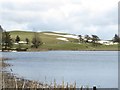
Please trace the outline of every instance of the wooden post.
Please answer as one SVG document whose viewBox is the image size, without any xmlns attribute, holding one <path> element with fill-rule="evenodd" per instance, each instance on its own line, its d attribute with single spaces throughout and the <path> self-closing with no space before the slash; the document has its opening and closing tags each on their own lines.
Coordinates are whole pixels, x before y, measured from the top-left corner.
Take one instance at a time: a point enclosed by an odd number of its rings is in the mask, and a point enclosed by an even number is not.
<svg viewBox="0 0 120 90">
<path fill-rule="evenodd" d="M 54 78 L 54 90 L 56 87 L 56 80 Z"/>
<path fill-rule="evenodd" d="M 83 86 L 82 87 L 81 85 L 80 90 L 83 90 Z"/>
<path fill-rule="evenodd" d="M 97 90 L 95 85 L 94 87 L 93 85 L 93 90 Z"/>
</svg>

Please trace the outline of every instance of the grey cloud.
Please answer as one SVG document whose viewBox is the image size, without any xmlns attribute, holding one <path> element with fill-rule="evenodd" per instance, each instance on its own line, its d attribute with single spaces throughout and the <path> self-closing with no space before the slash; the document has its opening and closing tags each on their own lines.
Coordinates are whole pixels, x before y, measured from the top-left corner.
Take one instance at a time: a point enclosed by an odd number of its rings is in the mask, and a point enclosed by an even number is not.
<svg viewBox="0 0 120 90">
<path fill-rule="evenodd" d="M 62 22 L 58 22 L 54 20 L 50 20 L 46 23 L 42 21 L 38 20 L 38 21 L 33 20 L 35 21 L 32 21 L 32 22 L 28 24 L 28 29 L 32 29 L 30 28 L 34 29 L 33 28 L 37 31 L 40 30 L 44 30 L 57 31 L 64 30 L 68 29 L 71 30 L 71 26 L 69 26 L 66 22 L 60 23 Z"/>
<path fill-rule="evenodd" d="M 44 11 L 49 9 L 47 8 L 51 9 L 49 8 L 54 8 L 58 7 L 62 5 L 62 3 L 56 3 L 58 4 L 54 3 L 50 3 L 40 2 L 35 2 L 21 3 L 17 4 L 13 2 L 7 1 L 9 2 L 2 2 L 0 5 L 1 8 L 6 10 L 19 11 Z"/>
<path fill-rule="evenodd" d="M 73 15 L 76 19 L 77 22 L 81 22 L 83 25 L 88 26 L 92 25 L 97 26 L 102 26 L 100 27 L 112 24 L 118 24 L 118 20 L 117 16 L 118 18 L 117 14 L 118 16 L 116 8 L 114 8 L 111 10 L 106 12 L 105 14 L 101 13 L 96 16 L 92 17 L 89 15 L 92 14 L 88 11 L 82 11 L 81 13 L 81 11 L 77 13 L 73 14 Z"/>
<path fill-rule="evenodd" d="M 110 27 L 111 26 L 106 26 L 102 27 L 99 27 L 99 29 L 97 33 L 103 40 L 105 36 L 106 39 L 112 39 L 114 35 L 118 33 L 118 30 Z"/>
<path fill-rule="evenodd" d="M 77 12 L 70 13 L 69 17 L 66 19 L 59 21 L 53 18 L 49 17 L 48 18 L 46 21 L 46 23 L 40 15 L 38 15 L 38 12 L 43 12 L 47 11 L 51 8 L 60 8 L 58 7 L 64 4 L 62 3 L 57 3 L 57 4 L 53 2 L 54 3 L 46 3 L 48 2 L 39 3 L 41 2 L 37 3 L 36 2 L 30 3 L 20 3 L 16 5 L 13 3 L 9 1 L 10 2 L 7 2 L 0 4 L 0 8 L 4 9 L 0 13 L 1 20 L 0 22 L 3 26 L 7 28 L 11 28 L 11 26 L 20 25 L 21 27 L 22 28 L 31 30 L 32 29 L 36 30 L 36 31 L 40 30 L 47 31 L 49 30 L 54 31 L 64 31 L 69 33 L 78 34 L 94 34 L 94 32 L 91 32 L 89 29 L 89 27 L 93 26 L 97 27 L 97 33 L 99 37 L 99 34 L 101 38 L 109 38 L 114 35 L 113 34 L 117 32 L 117 30 L 113 30 L 115 29 L 108 27 L 111 25 L 116 25 L 117 23 L 117 13 L 116 8 L 111 9 L 113 10 L 108 11 L 104 14 L 101 13 L 100 15 L 93 17 L 90 16 L 91 12 L 86 10 L 81 10 Z M 73 3 L 79 2 L 77 0 L 74 2 L 73 0 Z M 53 16 L 51 17 L 54 17 L 54 13 Z M 28 15 L 31 14 L 33 15 Z M 108 33 L 109 31 L 109 35 Z"/>
<path fill-rule="evenodd" d="M 118 24 L 118 17 L 117 19 L 118 16 L 117 11 L 114 7 L 114 9 L 109 11 L 105 14 L 100 17 L 99 17 L 95 20 L 93 20 L 94 25 L 98 25 L 102 26 L 109 25 Z"/>
<path fill-rule="evenodd" d="M 13 12 L 8 11 L 6 12 L 1 12 L 0 14 L 2 15 L 0 15 L 2 20 L 8 22 L 22 23 L 32 23 L 30 22 L 40 19 L 38 17 L 34 17 L 29 15 L 28 13 L 27 16 L 25 12 L 18 13 L 13 11 Z M 24 14 L 21 14 L 22 13 Z"/>
</svg>

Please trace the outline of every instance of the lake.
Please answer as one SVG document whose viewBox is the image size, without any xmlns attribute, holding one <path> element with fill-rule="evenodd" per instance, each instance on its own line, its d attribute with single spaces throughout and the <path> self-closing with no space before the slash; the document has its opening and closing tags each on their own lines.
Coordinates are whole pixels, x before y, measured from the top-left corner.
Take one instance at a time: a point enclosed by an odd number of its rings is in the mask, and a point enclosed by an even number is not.
<svg viewBox="0 0 120 90">
<path fill-rule="evenodd" d="M 24 77 L 26 79 L 39 81 L 41 82 L 51 84 L 49 83 L 54 82 L 54 78 L 56 80 L 57 84 L 61 84 L 64 79 L 65 84 L 66 83 L 68 82 L 70 84 L 71 84 L 75 82 L 77 83 L 77 87 L 79 87 L 82 85 L 86 86 L 87 85 L 91 87 L 94 85 L 101 88 L 117 88 L 118 86 L 118 52 L 116 51 L 48 51 L 44 52 L 4 52 L 2 53 L 3 57 L 13 58 L 12 59 L 5 62 L 12 64 L 13 66 L 7 68 L 7 70 L 11 70 L 9 69 L 12 68 L 14 74 L 15 74 L 20 77 Z"/>
</svg>

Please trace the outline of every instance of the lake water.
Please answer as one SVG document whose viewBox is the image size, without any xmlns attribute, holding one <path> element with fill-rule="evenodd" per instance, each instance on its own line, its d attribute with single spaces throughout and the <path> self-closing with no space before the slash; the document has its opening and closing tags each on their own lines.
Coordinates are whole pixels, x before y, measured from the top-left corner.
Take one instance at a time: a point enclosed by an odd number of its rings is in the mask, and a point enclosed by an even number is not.
<svg viewBox="0 0 120 90">
<path fill-rule="evenodd" d="M 118 52 L 116 51 L 50 51 L 46 52 L 4 52 L 2 53 L 4 58 L 5 57 L 11 58 L 14 60 L 5 61 L 13 65 L 7 69 L 10 70 L 11 67 L 14 73 L 18 76 L 23 77 L 27 79 L 39 81 L 41 82 L 51 84 L 49 83 L 54 82 L 54 79 L 56 79 L 56 83 L 61 84 L 64 79 L 65 84 L 67 82 L 70 84 L 74 83 L 76 81 L 78 87 L 82 85 L 86 86 L 87 85 L 91 87 L 91 86 L 96 85 L 99 87 L 104 88 L 117 88 L 118 86 Z"/>
</svg>

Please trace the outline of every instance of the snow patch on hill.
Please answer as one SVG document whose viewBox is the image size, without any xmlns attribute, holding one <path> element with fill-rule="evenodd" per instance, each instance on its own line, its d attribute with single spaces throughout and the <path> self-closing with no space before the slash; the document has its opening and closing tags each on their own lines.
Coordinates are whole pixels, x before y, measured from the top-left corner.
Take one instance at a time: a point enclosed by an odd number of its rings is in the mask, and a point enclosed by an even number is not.
<svg viewBox="0 0 120 90">
<path fill-rule="evenodd" d="M 55 39 L 66 41 L 70 41 L 66 38 L 57 38 Z"/>
<path fill-rule="evenodd" d="M 51 33 L 45 33 L 43 34 L 50 35 L 61 36 L 67 38 L 79 39 L 80 38 L 76 35 L 64 35 Z"/>
</svg>

